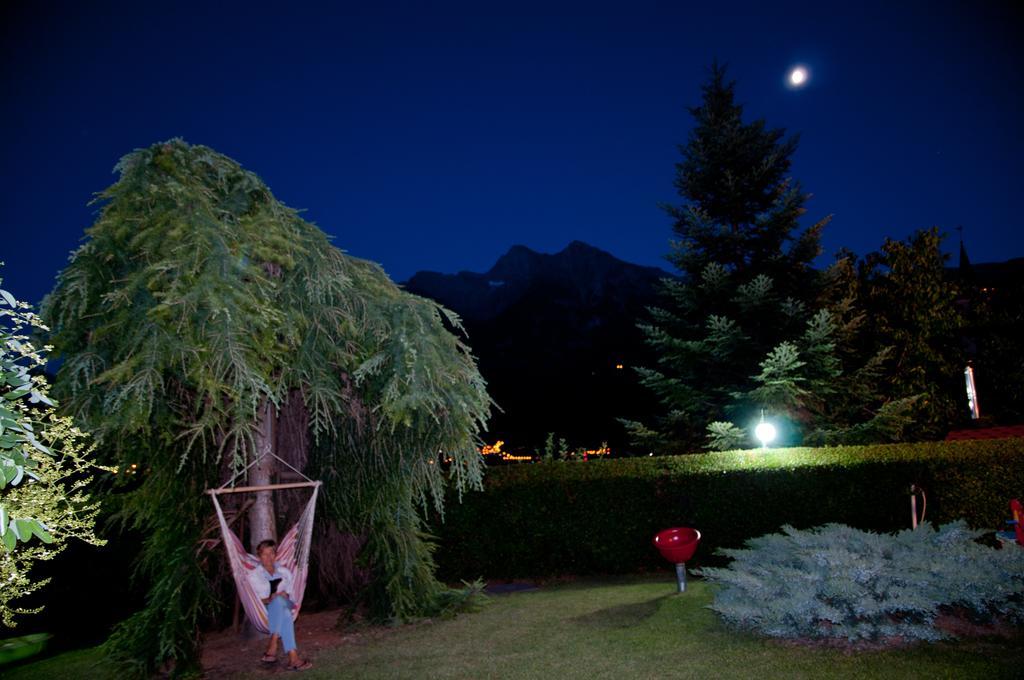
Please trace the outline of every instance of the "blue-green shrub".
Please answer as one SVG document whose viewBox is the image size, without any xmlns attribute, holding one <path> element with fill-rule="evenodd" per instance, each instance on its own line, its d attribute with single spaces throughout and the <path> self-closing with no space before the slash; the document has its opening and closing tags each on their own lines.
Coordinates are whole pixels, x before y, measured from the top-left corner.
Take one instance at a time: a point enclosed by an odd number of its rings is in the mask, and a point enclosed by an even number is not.
<svg viewBox="0 0 1024 680">
<path fill-rule="evenodd" d="M 1024 551 L 1015 547 L 999 550 L 975 542 L 982 533 L 968 529 L 964 522 L 954 522 L 933 530 L 929 524 L 892 534 L 877 534 L 834 524 L 803 531 L 784 526 L 783 533 L 762 536 L 748 541 L 744 549 L 725 549 L 718 552 L 733 559 L 728 568 L 704 568 L 701 575 L 720 586 L 710 607 L 730 623 L 771 637 L 820 639 L 841 638 L 852 641 L 898 638 L 906 640 L 939 640 L 949 635 L 934 626 L 937 615 L 952 607 L 986 619 L 995 616 L 1017 622 L 1024 620 Z"/>
</svg>

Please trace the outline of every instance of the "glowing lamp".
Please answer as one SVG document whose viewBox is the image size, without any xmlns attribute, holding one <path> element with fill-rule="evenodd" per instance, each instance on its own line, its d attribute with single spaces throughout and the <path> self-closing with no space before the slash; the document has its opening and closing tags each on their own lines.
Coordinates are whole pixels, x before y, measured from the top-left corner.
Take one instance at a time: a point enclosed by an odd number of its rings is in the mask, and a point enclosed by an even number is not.
<svg viewBox="0 0 1024 680">
<path fill-rule="evenodd" d="M 755 436 L 761 443 L 765 449 L 769 443 L 775 439 L 777 433 L 774 425 L 768 422 L 762 421 L 755 427 Z"/>
</svg>

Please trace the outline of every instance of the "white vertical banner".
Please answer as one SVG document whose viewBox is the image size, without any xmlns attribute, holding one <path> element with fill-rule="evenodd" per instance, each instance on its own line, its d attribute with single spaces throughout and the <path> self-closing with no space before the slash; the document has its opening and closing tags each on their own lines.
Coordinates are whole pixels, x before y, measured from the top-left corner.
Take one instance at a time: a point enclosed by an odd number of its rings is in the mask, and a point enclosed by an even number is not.
<svg viewBox="0 0 1024 680">
<path fill-rule="evenodd" d="M 969 411 L 970 409 L 971 418 L 975 420 L 979 419 L 980 413 L 975 382 L 973 367 L 968 365 L 964 371 Z"/>
</svg>

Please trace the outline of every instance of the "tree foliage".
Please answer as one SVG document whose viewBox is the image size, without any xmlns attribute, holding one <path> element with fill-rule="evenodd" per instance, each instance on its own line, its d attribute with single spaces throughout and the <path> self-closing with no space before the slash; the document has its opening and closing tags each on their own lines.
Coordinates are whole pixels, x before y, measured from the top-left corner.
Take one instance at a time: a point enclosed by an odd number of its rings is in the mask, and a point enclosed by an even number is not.
<svg viewBox="0 0 1024 680">
<path fill-rule="evenodd" d="M 71 419 L 56 413 L 56 404 L 49 398 L 47 382 L 41 373 L 47 348 L 36 348 L 30 335 L 47 329 L 26 303 L 17 300 L 5 290 L 0 290 L 0 452 L 0 584 L 0 620 L 8 627 L 14 627 L 17 615 L 37 612 L 18 607 L 14 601 L 44 586 L 47 581 L 32 577 L 32 566 L 40 561 L 51 559 L 63 550 L 69 540 L 79 539 L 95 545 L 103 544 L 93 533 L 98 508 L 87 492 L 91 473 L 97 469 L 92 462 L 94 447 L 86 434 L 79 430 Z"/>
<path fill-rule="evenodd" d="M 651 319 L 640 325 L 658 358 L 658 366 L 639 370 L 640 380 L 660 398 L 665 412 L 649 424 L 623 421 L 636 445 L 663 452 L 690 451 L 703 445 L 719 448 L 741 444 L 741 433 L 762 409 L 787 421 L 788 440 L 797 444 L 806 433 L 818 438 L 841 439 L 851 425 L 874 417 L 867 403 L 878 395 L 864 393 L 885 358 L 885 349 L 865 361 L 854 349 L 865 318 L 855 306 L 855 293 L 847 289 L 849 263 L 841 261 L 825 273 L 813 268 L 813 261 L 820 253 L 820 235 L 827 218 L 802 229 L 799 223 L 809 196 L 787 173 L 798 141 L 780 129 L 769 129 L 763 120 L 743 122 L 743 107 L 735 102 L 735 84 L 726 80 L 724 68 L 714 65 L 700 106 L 689 109 L 695 123 L 676 169 L 676 187 L 684 203 L 667 207 L 676 237 L 668 259 L 682 272 L 681 280 L 666 281 L 663 306 L 650 310 Z"/>
<path fill-rule="evenodd" d="M 805 266 L 818 254 L 818 235 L 823 224 L 807 231 L 797 242 L 798 247 L 784 253 L 781 249 L 791 240 L 796 218 L 804 212 L 803 205 L 807 197 L 798 185 L 788 178 L 792 155 L 798 144 L 798 137 L 786 138 L 783 129 L 768 129 L 764 120 L 743 122 L 743 106 L 735 102 L 735 83 L 726 80 L 726 69 L 716 63 L 712 67 L 709 81 L 702 88 L 702 104 L 688 109 L 695 123 L 686 145 L 679 148 L 683 158 L 676 166 L 675 187 L 687 204 L 664 207 L 674 221 L 674 230 L 679 239 L 669 259 L 683 272 L 695 278 L 701 276 L 709 263 L 716 263 L 728 271 L 767 273 L 765 269 L 790 272 L 790 265 Z"/>
<path fill-rule="evenodd" d="M 196 663 L 199 624 L 216 608 L 205 578 L 218 567 L 209 552 L 195 552 L 211 514 L 201 493 L 253 459 L 262 404 L 272 403 L 277 424 L 301 429 L 295 445 L 279 453 L 324 481 L 324 523 L 359 536 L 379 596 L 374 600 L 382 616 L 411 616 L 428 607 L 442 588 L 433 575 L 419 508 L 441 508 L 446 479 L 462 490 L 479 485 L 483 471 L 475 440 L 491 404 L 468 348 L 447 328 L 460 329 L 459 319 L 436 304 L 400 291 L 377 265 L 345 255 L 320 231 L 277 200 L 257 176 L 210 149 L 174 140 L 125 155 L 118 165 L 119 181 L 99 195 L 101 213 L 45 303 L 44 312 L 64 362 L 57 380 L 67 408 L 95 434 L 105 455 L 117 465 L 137 464 L 142 473 L 121 495 L 119 517 L 146 537 L 139 568 L 152 582 L 148 606 L 119 628 L 107 647 L 144 673 L 170 661 L 180 670 Z"/>
<path fill-rule="evenodd" d="M 904 241 L 886 239 L 880 251 L 865 256 L 859 266 L 860 288 L 864 305 L 871 318 L 871 339 L 875 347 L 887 347 L 892 356 L 892 365 L 881 377 L 882 390 L 892 399 L 916 398 L 912 436 L 940 438 L 967 408 L 962 406 L 964 357 L 962 342 L 963 318 L 956 305 L 960 290 L 947 274 L 945 267 L 947 257 L 941 251 L 943 236 L 935 227 L 927 230 L 919 230 Z"/>
</svg>

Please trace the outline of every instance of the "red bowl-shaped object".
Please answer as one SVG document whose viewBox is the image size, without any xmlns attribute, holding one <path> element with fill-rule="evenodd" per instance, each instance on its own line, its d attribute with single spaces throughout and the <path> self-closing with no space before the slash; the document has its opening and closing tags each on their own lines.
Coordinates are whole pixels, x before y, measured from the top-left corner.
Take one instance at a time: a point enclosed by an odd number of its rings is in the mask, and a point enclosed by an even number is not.
<svg viewBox="0 0 1024 680">
<path fill-rule="evenodd" d="M 701 537 L 700 532 L 696 529 L 684 527 L 676 527 L 661 531 L 654 537 L 653 542 L 664 558 L 673 563 L 685 563 L 693 556 L 699 544 Z"/>
</svg>

